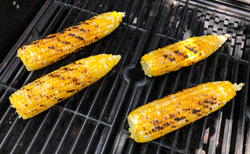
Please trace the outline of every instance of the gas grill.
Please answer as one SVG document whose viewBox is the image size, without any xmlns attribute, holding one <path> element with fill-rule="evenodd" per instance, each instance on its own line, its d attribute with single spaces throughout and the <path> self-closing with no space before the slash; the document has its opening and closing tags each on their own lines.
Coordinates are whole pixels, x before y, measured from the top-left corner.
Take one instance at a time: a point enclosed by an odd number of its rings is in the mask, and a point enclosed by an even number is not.
<svg viewBox="0 0 250 154">
<path fill-rule="evenodd" d="M 0 63 L 0 153 L 90 153 L 108 153 L 177 154 L 206 154 L 221 153 L 250 154 L 250 104 L 248 99 L 250 56 L 250 5 L 237 1 L 175 0 L 131 0 L 127 1 L 121 0 L 99 0 L 95 1 L 87 0 L 47 0 L 39 12 L 10 51 L 5 53 L 5 57 Z M 244 87 L 236 96 L 221 109 L 195 122 L 151 142 L 140 144 L 130 139 L 126 117 L 133 109 L 154 100 L 198 84 L 221 80 L 228 80 L 234 83 L 245 83 Z M 11 106 L 8 98 L 16 90 L 42 76 L 69 63 L 82 58 L 103 53 L 121 54 L 122 60 L 105 77 L 66 100 L 54 106 L 50 109 L 28 120 L 21 120 Z M 16 52 L 19 47 L 58 31 L 91 17 L 109 11 L 117 11 L 126 12 L 126 15 L 118 28 L 108 36 L 76 53 L 58 62 L 40 70 L 28 72 L 20 59 L 16 57 Z M 212 34 L 227 34 L 231 35 L 224 45 L 208 58 L 189 67 L 159 77 L 149 78 L 145 76 L 139 63 L 142 55 L 156 49 L 190 37 Z"/>
</svg>

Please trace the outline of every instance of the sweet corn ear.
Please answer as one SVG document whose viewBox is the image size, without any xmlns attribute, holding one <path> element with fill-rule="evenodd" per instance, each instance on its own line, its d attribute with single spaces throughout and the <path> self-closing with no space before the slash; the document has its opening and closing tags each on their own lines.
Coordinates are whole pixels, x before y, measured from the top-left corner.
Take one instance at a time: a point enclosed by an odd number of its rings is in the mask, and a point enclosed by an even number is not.
<svg viewBox="0 0 250 154">
<path fill-rule="evenodd" d="M 129 126 L 130 137 L 136 141 L 141 143 L 153 140 L 158 138 L 164 135 L 199 119 L 217 110 L 223 106 L 235 96 L 237 91 L 241 90 L 241 89 L 244 84 L 232 84 L 228 81 L 221 81 L 219 82 L 212 82 L 204 84 L 199 85 L 195 87 L 184 90 L 160 99 L 154 101 L 140 107 L 131 112 L 127 117 L 128 122 Z"/>
<path fill-rule="evenodd" d="M 26 85 L 19 90 L 12 94 L 9 99 L 12 105 L 16 110 L 20 117 L 24 119 L 30 118 L 50 108 L 54 105 L 64 100 L 73 95 L 79 91 L 95 82 L 107 74 L 119 61 L 121 57 L 121 55 L 101 54 L 76 61 L 68 65 L 64 66 L 59 69 L 52 72 L 38 79 L 33 82 Z"/>
<path fill-rule="evenodd" d="M 179 70 L 180 68 L 189 66 L 195 63 L 204 59 L 210 55 L 214 52 L 228 39 L 230 35 L 226 34 L 227 35 L 219 35 L 221 36 L 214 35 L 210 35 L 198 37 L 190 38 L 165 47 L 160 49 L 158 49 L 149 53 L 144 55 L 141 59 L 141 64 L 146 76 L 152 77 L 155 76 L 159 76 L 170 72 Z"/>
<path fill-rule="evenodd" d="M 42 39 L 33 42 L 18 49 L 17 55 L 22 61 L 26 67 L 28 71 L 31 71 L 40 69 L 58 61 L 64 58 L 70 54 L 74 53 L 86 46 L 99 40 L 109 34 L 117 28 L 122 20 L 125 14 L 121 12 L 117 12 L 113 11 L 115 12 L 110 12 L 99 15 L 78 24 L 65 29 L 63 31 L 53 34 L 51 34 Z"/>
</svg>

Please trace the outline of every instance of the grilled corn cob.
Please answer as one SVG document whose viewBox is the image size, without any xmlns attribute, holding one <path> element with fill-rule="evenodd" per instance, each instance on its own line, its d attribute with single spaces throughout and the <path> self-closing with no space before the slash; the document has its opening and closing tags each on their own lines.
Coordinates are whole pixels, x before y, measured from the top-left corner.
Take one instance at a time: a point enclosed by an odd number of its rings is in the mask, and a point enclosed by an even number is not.
<svg viewBox="0 0 250 154">
<path fill-rule="evenodd" d="M 146 75 L 150 77 L 154 76 L 158 76 L 174 71 L 176 71 L 183 67 L 189 66 L 199 61 L 204 59 L 210 55 L 214 52 L 228 39 L 230 35 L 226 34 L 227 35 L 219 35 L 221 36 L 214 35 L 210 35 L 198 37 L 190 38 L 165 47 L 163 48 L 158 49 L 147 54 L 146 54 L 142 57 L 140 62 L 144 71 Z"/>
<path fill-rule="evenodd" d="M 120 55 L 102 54 L 82 59 L 81 59 L 52 72 L 38 79 L 33 82 L 28 84 L 17 91 L 10 96 L 10 102 L 16 110 L 20 117 L 24 119 L 30 118 L 48 109 L 54 105 L 64 100 L 73 95 L 79 91 L 95 82 L 104 76 L 118 63 L 120 59 Z"/>
<path fill-rule="evenodd" d="M 33 42 L 18 49 L 17 56 L 20 57 L 29 72 L 30 71 L 37 70 L 47 66 L 64 58 L 70 54 L 76 52 L 86 46 L 90 44 L 99 40 L 109 34 L 117 28 L 122 20 L 122 17 L 124 17 L 124 13 L 118 12 L 109 12 L 91 18 L 91 19 L 81 22 L 77 25 L 72 26 L 63 30 L 63 31 L 53 34 L 51 34 L 42 39 Z"/>
<path fill-rule="evenodd" d="M 226 104 L 230 100 L 236 95 L 236 91 L 240 91 L 244 83 L 236 84 L 232 84 L 228 81 L 221 81 L 219 82 L 213 82 L 202 84 L 192 88 L 186 89 L 175 94 L 170 95 L 161 99 L 156 100 L 140 107 L 131 112 L 127 117 L 128 123 L 130 127 L 129 132 L 131 133 L 131 137 L 137 142 L 145 142 L 153 140 L 158 138 L 164 135 L 199 119 L 215 111 Z"/>
</svg>

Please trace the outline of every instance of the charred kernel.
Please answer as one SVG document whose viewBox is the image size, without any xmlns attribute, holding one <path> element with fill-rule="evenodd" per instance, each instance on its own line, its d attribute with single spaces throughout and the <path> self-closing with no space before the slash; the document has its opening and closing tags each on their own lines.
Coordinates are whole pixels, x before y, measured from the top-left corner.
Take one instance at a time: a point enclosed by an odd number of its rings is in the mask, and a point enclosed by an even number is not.
<svg viewBox="0 0 250 154">
<path fill-rule="evenodd" d="M 174 58 L 170 58 L 170 61 L 175 61 L 175 56 Z"/>
<path fill-rule="evenodd" d="M 212 110 L 212 107 L 210 107 L 210 110 Z"/>
<path fill-rule="evenodd" d="M 167 58 L 168 57 L 167 54 L 164 54 L 164 57 Z"/>
<path fill-rule="evenodd" d="M 74 90 L 71 90 L 67 91 L 67 93 L 70 93 L 76 91 Z"/>
<path fill-rule="evenodd" d="M 73 78 L 72 81 L 75 82 L 77 81 L 77 78 Z"/>
<path fill-rule="evenodd" d="M 167 121 L 166 124 L 168 127 L 170 125 Z"/>
<path fill-rule="evenodd" d="M 63 70 L 67 70 L 66 66 L 65 68 L 64 66 Z"/>
<path fill-rule="evenodd" d="M 65 80 L 65 78 L 63 77 L 60 79 Z"/>
<path fill-rule="evenodd" d="M 156 120 L 157 125 L 158 124 L 158 120 Z"/>
<path fill-rule="evenodd" d="M 177 53 L 175 54 L 179 53 L 179 50 L 177 50 L 173 52 Z"/>
<path fill-rule="evenodd" d="M 76 38 L 80 40 L 83 40 L 83 37 L 77 36 Z"/>
<path fill-rule="evenodd" d="M 61 101 L 65 99 L 62 98 L 60 98 L 56 101 Z"/>
<path fill-rule="evenodd" d="M 197 52 L 198 54 L 198 50 L 197 50 L 192 51 L 196 54 Z"/>
<path fill-rule="evenodd" d="M 85 32 L 85 29 L 81 29 L 79 30 Z"/>
<path fill-rule="evenodd" d="M 74 37 L 75 35 L 76 34 L 69 33 L 70 36 Z"/>
<path fill-rule="evenodd" d="M 70 42 L 64 41 L 61 42 L 64 44 L 70 44 Z"/>
<path fill-rule="evenodd" d="M 154 128 L 153 130 L 152 128 L 152 132 L 155 132 Z"/>
<path fill-rule="evenodd" d="M 194 114 L 199 113 L 197 112 L 201 112 L 201 110 L 197 110 L 195 109 L 191 112 Z"/>
<path fill-rule="evenodd" d="M 188 58 L 188 55 L 184 55 L 184 58 Z"/>
<path fill-rule="evenodd" d="M 183 120 L 180 118 L 178 117 L 173 120 L 178 121 Z"/>
</svg>

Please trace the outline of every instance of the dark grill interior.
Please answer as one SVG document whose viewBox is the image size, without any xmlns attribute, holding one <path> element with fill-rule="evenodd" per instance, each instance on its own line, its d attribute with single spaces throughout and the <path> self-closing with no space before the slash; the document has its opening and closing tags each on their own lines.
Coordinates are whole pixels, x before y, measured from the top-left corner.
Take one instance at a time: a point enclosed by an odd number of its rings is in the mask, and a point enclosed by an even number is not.
<svg viewBox="0 0 250 154">
<path fill-rule="evenodd" d="M 157 153 L 161 154 L 168 153 L 178 154 L 195 153 L 203 154 L 208 153 L 250 153 L 250 131 L 249 120 L 250 114 L 248 98 L 250 49 L 250 32 L 248 7 L 239 8 L 232 4 L 226 9 L 222 7 L 216 8 L 214 4 L 226 4 L 218 1 L 209 1 L 210 5 L 205 1 L 198 0 L 192 1 L 131 0 L 127 1 L 119 0 L 99 0 L 95 1 L 87 0 L 48 0 L 42 9 L 0 65 L 0 153 L 125 153 Z M 246 82 L 243 89 L 237 93 L 236 97 L 219 110 L 195 122 L 156 140 L 143 144 L 138 144 L 129 138 L 128 125 L 126 118 L 129 112 L 139 106 L 151 101 L 198 84 L 217 80 L 228 80 L 234 83 Z M 48 110 L 28 120 L 19 119 L 14 109 L 10 107 L 9 97 L 12 93 L 26 84 L 54 70 L 75 60 L 100 53 L 121 54 L 122 58 L 116 67 L 106 76 L 94 84 Z M 19 58 L 16 58 L 16 51 L 20 46 L 52 33 L 57 32 L 80 21 L 85 20 L 95 15 L 113 10 L 126 12 L 126 16 L 118 28 L 108 36 L 78 52 L 58 62 L 38 71 L 28 72 L 23 65 Z M 153 50 L 190 37 L 211 34 L 224 34 L 227 33 L 233 35 L 222 47 L 208 58 L 189 67 L 159 77 L 151 78 L 145 77 L 139 63 L 141 56 Z"/>
</svg>

